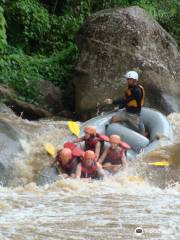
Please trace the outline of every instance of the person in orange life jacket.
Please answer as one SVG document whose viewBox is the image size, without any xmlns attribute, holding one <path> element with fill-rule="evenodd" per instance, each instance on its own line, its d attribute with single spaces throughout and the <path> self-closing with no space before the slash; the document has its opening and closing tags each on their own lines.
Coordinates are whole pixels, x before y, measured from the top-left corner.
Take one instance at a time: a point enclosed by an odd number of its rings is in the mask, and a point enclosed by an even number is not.
<svg viewBox="0 0 180 240">
<path fill-rule="evenodd" d="M 68 148 L 64 148 L 59 151 L 58 152 L 56 158 L 52 164 L 50 165 L 53 166 L 57 163 L 58 165 L 58 167 L 61 173 L 64 177 L 75 177 L 75 174 L 77 166 L 80 161 L 80 157 L 74 156 L 72 151 Z"/>
<path fill-rule="evenodd" d="M 95 152 L 96 154 L 96 159 L 97 161 L 99 157 L 102 149 L 103 147 L 104 141 L 109 141 L 109 138 L 107 136 L 103 135 L 100 134 L 96 132 L 96 128 L 93 126 L 86 126 L 84 129 L 84 131 L 85 135 L 72 141 L 74 143 L 76 143 L 84 141 L 85 143 L 85 150 L 91 150 Z"/>
<path fill-rule="evenodd" d="M 117 135 L 112 135 L 109 137 L 110 147 L 106 149 L 105 149 L 103 153 L 99 159 L 99 162 L 102 163 L 103 167 L 103 169 L 107 170 L 112 173 L 115 173 L 119 171 L 119 169 L 123 168 L 123 169 L 127 168 L 127 162 L 125 154 L 125 151 L 129 148 L 130 148 L 128 144 L 124 142 L 122 142 L 120 137 Z"/>
<path fill-rule="evenodd" d="M 93 151 L 89 150 L 87 150 L 87 152 L 86 150 L 83 158 L 82 158 L 80 163 L 78 164 L 76 172 L 76 178 L 82 178 L 99 179 L 103 179 L 105 177 L 105 173 L 100 163 L 96 161 L 96 155 Z"/>
<path fill-rule="evenodd" d="M 109 99 L 105 99 L 105 103 L 119 105 L 119 108 L 123 108 L 125 107 L 126 108 L 119 113 L 113 116 L 110 122 L 110 123 L 121 122 L 127 122 L 129 127 L 135 131 L 142 134 L 143 135 L 145 135 L 145 132 L 144 125 L 140 119 L 141 107 L 143 106 L 145 93 L 144 88 L 140 85 L 138 83 L 138 79 L 139 77 L 137 72 L 133 71 L 130 71 L 126 73 L 126 77 L 128 85 L 128 89 L 125 91 L 125 95 L 124 98 L 116 100 Z"/>
</svg>

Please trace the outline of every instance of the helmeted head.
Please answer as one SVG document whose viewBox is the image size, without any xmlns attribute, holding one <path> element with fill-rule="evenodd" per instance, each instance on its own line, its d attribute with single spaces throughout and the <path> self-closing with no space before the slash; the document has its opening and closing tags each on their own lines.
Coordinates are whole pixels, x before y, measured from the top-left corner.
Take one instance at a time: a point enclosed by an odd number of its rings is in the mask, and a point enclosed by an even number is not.
<svg viewBox="0 0 180 240">
<path fill-rule="evenodd" d="M 112 147 L 114 148 L 121 144 L 121 140 L 120 136 L 116 135 L 112 135 L 109 137 L 109 141 Z"/>
<path fill-rule="evenodd" d="M 130 71 L 126 73 L 125 77 L 128 79 L 133 79 L 137 81 L 138 81 L 139 77 L 137 72 L 135 71 Z"/>
<path fill-rule="evenodd" d="M 93 126 L 87 126 L 84 128 L 85 136 L 87 137 L 91 136 L 95 136 L 96 134 L 96 128 Z"/>
<path fill-rule="evenodd" d="M 137 72 L 135 71 L 131 71 L 127 72 L 125 76 L 128 82 L 128 85 L 131 85 L 129 86 L 133 85 L 138 81 L 139 77 Z"/>
<path fill-rule="evenodd" d="M 72 158 L 72 151 L 68 148 L 64 148 L 60 151 L 59 155 L 60 153 L 60 157 L 62 161 L 67 162 Z"/>
<path fill-rule="evenodd" d="M 95 160 L 96 159 L 96 155 L 93 151 L 89 150 L 87 150 L 86 152 L 85 150 L 84 157 L 84 161 L 87 166 L 92 164 Z"/>
</svg>

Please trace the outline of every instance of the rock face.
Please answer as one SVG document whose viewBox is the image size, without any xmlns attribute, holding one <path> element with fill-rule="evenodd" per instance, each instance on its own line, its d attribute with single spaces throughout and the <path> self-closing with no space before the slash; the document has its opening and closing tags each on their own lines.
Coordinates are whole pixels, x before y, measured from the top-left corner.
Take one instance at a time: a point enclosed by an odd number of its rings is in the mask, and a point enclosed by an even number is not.
<svg viewBox="0 0 180 240">
<path fill-rule="evenodd" d="M 138 7 L 123 8 L 125 9 L 120 8 L 101 11 L 89 17 L 80 30 L 77 39 L 80 55 L 76 68 L 75 78 L 74 80 L 76 92 L 76 111 L 80 114 L 89 116 L 95 111 L 98 104 L 102 105 L 105 98 L 110 97 L 114 99 L 120 97 L 126 86 L 126 82 L 123 76 L 128 70 L 135 70 L 139 72 L 140 76 L 140 82 L 145 88 L 146 94 L 145 105 L 157 108 L 166 113 L 179 109 L 178 101 L 180 96 L 180 54 L 175 40 L 150 16 L 142 9 Z"/>
<path fill-rule="evenodd" d="M 46 108 L 38 107 L 30 103 L 26 102 L 22 100 L 18 100 L 16 96 L 17 96 L 17 94 L 14 90 L 9 87 L 2 84 L 0 84 L 0 101 L 2 98 L 2 102 L 6 102 L 7 105 L 11 107 L 16 114 L 28 119 L 35 120 L 40 118 L 51 117 L 53 116 L 52 113 L 45 109 L 48 109 Z M 45 96 L 45 90 L 44 93 L 42 100 L 41 100 L 43 105 L 43 103 L 47 105 L 49 105 L 48 104 L 45 98 L 47 94 Z M 51 102 L 51 106 L 53 105 L 54 107 L 55 103 L 56 102 Z M 42 93 L 41 96 L 42 98 Z M 0 108 L 2 107 L 1 105 Z M 1 113 L 1 108 L 0 111 Z"/>
<path fill-rule="evenodd" d="M 54 112 L 60 112 L 58 111 L 63 110 L 62 99 L 62 94 L 61 90 L 57 87 L 51 82 L 46 80 L 42 80 L 39 82 L 40 94 L 40 98 L 39 96 L 40 101 L 46 105 L 48 106 L 46 107 L 52 108 Z"/>
<path fill-rule="evenodd" d="M 7 186 L 12 183 L 15 179 L 17 177 L 15 173 L 14 162 L 15 155 L 22 150 L 21 142 L 20 141 L 21 137 L 19 133 L 9 124 L 5 121 L 1 119 L 0 120 L 0 153 L 1 157 L 0 162 L 0 185 Z"/>
</svg>

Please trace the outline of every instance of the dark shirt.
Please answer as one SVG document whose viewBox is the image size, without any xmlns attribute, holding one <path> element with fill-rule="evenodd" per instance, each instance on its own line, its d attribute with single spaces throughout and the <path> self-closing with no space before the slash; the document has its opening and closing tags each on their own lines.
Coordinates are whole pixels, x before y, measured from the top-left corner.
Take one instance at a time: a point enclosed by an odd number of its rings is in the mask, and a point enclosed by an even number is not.
<svg viewBox="0 0 180 240">
<path fill-rule="evenodd" d="M 129 96 L 125 99 L 126 98 L 122 99 L 114 100 L 113 103 L 115 105 L 119 105 L 119 107 L 120 109 L 125 107 L 127 112 L 139 115 L 141 111 L 141 100 L 143 96 L 143 94 L 141 88 L 137 85 L 132 86 L 134 87 L 128 88 L 131 89 L 131 94 L 132 92 L 131 96 Z M 137 101 L 138 105 L 137 107 L 131 107 L 133 106 L 129 107 L 128 105 L 128 101 L 129 103 L 133 99 Z"/>
</svg>

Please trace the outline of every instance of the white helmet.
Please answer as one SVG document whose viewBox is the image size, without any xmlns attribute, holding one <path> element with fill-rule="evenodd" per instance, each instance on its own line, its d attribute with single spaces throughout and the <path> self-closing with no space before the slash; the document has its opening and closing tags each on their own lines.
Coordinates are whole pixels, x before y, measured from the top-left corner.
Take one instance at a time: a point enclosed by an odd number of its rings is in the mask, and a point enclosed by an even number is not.
<svg viewBox="0 0 180 240">
<path fill-rule="evenodd" d="M 138 73 L 134 71 L 130 71 L 128 72 L 127 72 L 125 76 L 127 79 L 130 78 L 136 80 L 138 80 Z"/>
</svg>

